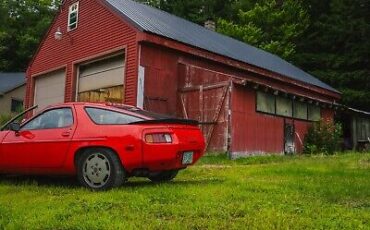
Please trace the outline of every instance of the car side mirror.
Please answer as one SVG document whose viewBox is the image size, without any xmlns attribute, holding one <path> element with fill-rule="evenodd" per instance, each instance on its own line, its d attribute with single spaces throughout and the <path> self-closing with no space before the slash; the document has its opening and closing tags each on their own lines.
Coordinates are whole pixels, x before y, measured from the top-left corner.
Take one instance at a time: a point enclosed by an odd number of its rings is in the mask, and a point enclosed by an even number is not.
<svg viewBox="0 0 370 230">
<path fill-rule="evenodd" d="M 18 133 L 20 131 L 21 127 L 19 123 L 18 122 L 14 122 L 10 124 L 9 127 L 10 130 L 15 132 Z"/>
</svg>

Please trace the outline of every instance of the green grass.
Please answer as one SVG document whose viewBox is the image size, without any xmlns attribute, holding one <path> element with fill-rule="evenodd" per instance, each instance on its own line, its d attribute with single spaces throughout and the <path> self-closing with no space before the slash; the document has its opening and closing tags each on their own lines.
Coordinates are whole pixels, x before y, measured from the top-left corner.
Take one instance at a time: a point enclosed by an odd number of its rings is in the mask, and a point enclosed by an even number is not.
<svg viewBox="0 0 370 230">
<path fill-rule="evenodd" d="M 124 186 L 107 192 L 94 192 L 81 188 L 71 179 L 48 180 L 40 178 L 9 178 L 0 180 L 0 229 L 207 229 L 370 229 L 370 154 L 345 154 L 336 156 L 294 157 L 275 156 L 255 157 L 230 161 L 221 156 L 203 158 L 199 164 L 180 173 L 173 183 L 154 184 L 144 179 L 134 179 Z"/>
</svg>

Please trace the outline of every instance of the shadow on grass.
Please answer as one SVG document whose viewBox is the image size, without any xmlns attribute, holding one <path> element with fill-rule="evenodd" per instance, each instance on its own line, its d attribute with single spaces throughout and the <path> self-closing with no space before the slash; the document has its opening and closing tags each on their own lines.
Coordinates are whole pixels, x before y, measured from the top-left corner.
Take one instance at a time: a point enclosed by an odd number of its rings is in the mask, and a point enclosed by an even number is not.
<svg viewBox="0 0 370 230">
<path fill-rule="evenodd" d="M 30 176 L 12 175 L 8 175 L 6 176 L 0 177 L 0 184 L 4 184 L 18 186 L 33 185 L 42 187 L 44 186 L 48 186 L 72 188 L 76 188 L 80 187 L 79 183 L 75 177 L 59 176 Z"/>
<path fill-rule="evenodd" d="M 188 180 L 176 179 L 172 181 L 156 183 L 149 180 L 131 181 L 126 182 L 123 186 L 124 187 L 130 187 L 134 188 L 145 187 L 150 187 L 160 185 L 167 185 L 165 184 L 172 185 L 181 185 L 179 186 L 185 185 L 202 186 L 215 184 L 219 185 L 224 182 L 224 180 L 217 178 L 211 178 L 207 179 L 196 179 Z"/>
<path fill-rule="evenodd" d="M 0 184 L 3 184 L 15 186 L 23 186 L 32 185 L 42 187 L 61 187 L 73 189 L 76 188 L 82 188 L 78 181 L 76 177 L 38 176 L 28 176 L 12 175 L 0 177 Z M 152 187 L 159 185 L 186 185 L 205 186 L 203 185 L 219 184 L 224 182 L 224 180 L 217 178 L 210 178 L 206 179 L 194 179 L 188 180 L 176 179 L 173 181 L 157 183 L 152 182 L 149 180 L 142 179 L 136 180 L 137 179 L 132 179 L 123 184 L 124 185 L 117 189 L 131 188 Z"/>
</svg>

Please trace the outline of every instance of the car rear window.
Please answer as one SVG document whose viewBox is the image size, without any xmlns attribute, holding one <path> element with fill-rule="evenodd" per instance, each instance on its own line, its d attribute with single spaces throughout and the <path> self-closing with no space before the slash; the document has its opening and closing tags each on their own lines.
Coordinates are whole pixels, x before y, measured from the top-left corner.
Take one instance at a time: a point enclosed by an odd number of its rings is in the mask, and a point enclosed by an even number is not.
<svg viewBox="0 0 370 230">
<path fill-rule="evenodd" d="M 85 109 L 88 115 L 94 123 L 101 125 L 121 125 L 133 123 L 143 121 L 144 119 L 126 114 L 114 111 L 104 109 L 89 107 L 85 108 Z"/>
<path fill-rule="evenodd" d="M 131 112 L 136 113 L 139 115 L 145 116 L 152 119 L 158 119 L 156 120 L 163 119 L 168 119 L 175 118 L 167 115 L 152 112 L 136 108 L 120 106 L 118 105 L 114 105 L 113 107 L 118 109 L 122 109 L 123 111 L 127 110 Z"/>
</svg>

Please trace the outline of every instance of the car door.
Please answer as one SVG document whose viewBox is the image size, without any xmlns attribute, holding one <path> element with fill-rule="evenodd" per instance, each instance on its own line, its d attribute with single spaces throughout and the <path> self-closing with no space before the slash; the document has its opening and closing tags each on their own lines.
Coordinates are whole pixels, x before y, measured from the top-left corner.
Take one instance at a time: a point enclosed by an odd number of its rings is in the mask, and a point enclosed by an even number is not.
<svg viewBox="0 0 370 230">
<path fill-rule="evenodd" d="M 71 107 L 64 107 L 62 108 L 56 108 L 47 110 L 22 126 L 20 131 L 18 132 L 9 131 L 3 140 L 2 147 L 2 152 L 0 158 L 0 166 L 3 168 L 8 168 L 12 169 L 17 168 L 52 168 L 61 167 L 64 162 L 76 125 L 74 117 L 74 109 Z"/>
</svg>

